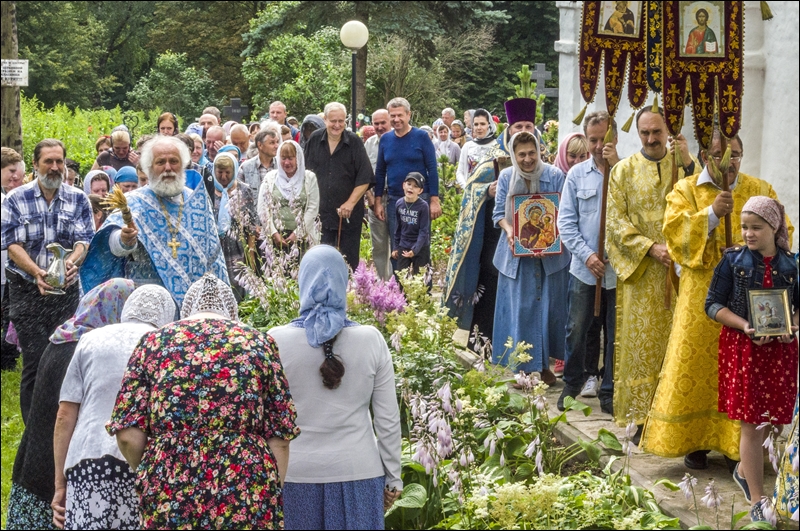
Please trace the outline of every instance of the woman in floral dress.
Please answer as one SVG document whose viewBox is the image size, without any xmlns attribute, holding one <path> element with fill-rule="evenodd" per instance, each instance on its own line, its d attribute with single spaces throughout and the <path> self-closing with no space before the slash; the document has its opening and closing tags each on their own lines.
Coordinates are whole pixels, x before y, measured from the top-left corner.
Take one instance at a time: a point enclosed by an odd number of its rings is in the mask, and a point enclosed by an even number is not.
<svg viewBox="0 0 800 531">
<path fill-rule="evenodd" d="M 254 528 L 277 529 L 283 527 L 281 485 L 288 462 L 288 442 L 300 432 L 295 423 L 295 410 L 273 339 L 237 321 L 237 306 L 229 286 L 208 274 L 192 285 L 185 298 L 180 320 L 145 336 L 130 360 L 111 420 L 107 425 L 109 433 L 116 434 L 121 451 L 137 474 L 137 491 L 139 495 L 141 523 L 144 528 L 200 528 L 211 529 Z"/>
</svg>

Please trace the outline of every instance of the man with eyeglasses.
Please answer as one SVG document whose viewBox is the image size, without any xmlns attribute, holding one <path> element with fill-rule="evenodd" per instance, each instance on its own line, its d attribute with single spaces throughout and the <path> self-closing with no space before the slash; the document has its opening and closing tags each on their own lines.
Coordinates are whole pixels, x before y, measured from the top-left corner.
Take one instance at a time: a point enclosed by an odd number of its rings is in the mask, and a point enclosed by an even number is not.
<svg viewBox="0 0 800 531">
<path fill-rule="evenodd" d="M 636 124 L 642 147 L 640 151 L 618 162 L 611 170 L 607 196 L 606 247 L 608 258 L 617 276 L 617 302 L 613 411 L 615 420 L 620 427 L 633 420 L 639 427 L 632 441 L 637 445 L 656 386 L 672 324 L 673 310 L 664 306 L 666 278 L 671 261 L 662 231 L 666 196 L 672 187 L 672 172 L 675 161 L 668 142 L 681 153 L 684 166 L 677 169 L 679 179 L 694 174 L 695 161 L 689 153 L 685 138 L 681 134 L 670 139 L 661 108 L 648 106 L 636 114 Z"/>
<path fill-rule="evenodd" d="M 725 245 L 724 215 L 731 215 L 732 239 L 735 246 L 743 245 L 740 227 L 740 210 L 751 196 L 778 197 L 771 185 L 765 181 L 739 172 L 743 153 L 742 142 L 738 135 L 727 142 L 731 152 L 730 164 L 723 176 L 728 182 L 731 192 L 725 192 L 706 167 L 698 174 L 679 181 L 667 198 L 663 229 L 669 254 L 680 268 L 680 289 L 663 367 L 641 442 L 644 451 L 667 457 L 685 456 L 685 466 L 694 469 L 705 469 L 708 465 L 707 453 L 712 449 L 725 455 L 731 473 L 739 456 L 740 427 L 724 414 L 718 413 L 718 341 L 721 325 L 707 318 L 703 308 L 715 267 L 721 259 Z M 719 166 L 724 153 L 723 144 L 719 131 L 715 129 L 709 149 L 702 151 L 701 156 L 706 164 L 711 158 Z M 787 216 L 787 226 L 793 230 Z"/>
</svg>

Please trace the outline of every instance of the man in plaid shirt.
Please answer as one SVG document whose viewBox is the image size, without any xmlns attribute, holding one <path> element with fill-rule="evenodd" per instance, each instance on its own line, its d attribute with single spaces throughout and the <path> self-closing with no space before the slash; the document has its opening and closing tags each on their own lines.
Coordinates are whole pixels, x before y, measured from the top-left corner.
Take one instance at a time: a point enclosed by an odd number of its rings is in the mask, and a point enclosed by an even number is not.
<svg viewBox="0 0 800 531">
<path fill-rule="evenodd" d="M 34 181 L 19 187 L 7 198 L 2 210 L 2 239 L 0 247 L 8 252 L 9 313 L 18 335 L 23 359 L 20 399 L 23 422 L 27 419 L 40 358 L 54 330 L 74 314 L 79 301 L 77 273 L 94 232 L 91 206 L 87 196 L 79 189 L 64 184 L 66 150 L 61 140 L 45 139 L 38 143 L 34 150 Z M 45 280 L 46 270 L 54 256 L 45 248 L 53 242 L 73 251 L 66 259 L 66 295 L 51 295 L 46 292 L 53 289 Z"/>
</svg>

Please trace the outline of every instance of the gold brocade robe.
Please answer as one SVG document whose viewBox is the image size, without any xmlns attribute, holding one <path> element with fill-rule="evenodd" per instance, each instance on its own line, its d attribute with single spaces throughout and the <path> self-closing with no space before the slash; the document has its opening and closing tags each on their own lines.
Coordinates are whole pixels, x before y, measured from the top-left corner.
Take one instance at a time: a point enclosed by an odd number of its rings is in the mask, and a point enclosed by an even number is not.
<svg viewBox="0 0 800 531">
<path fill-rule="evenodd" d="M 697 184 L 699 174 L 678 182 L 673 192 L 668 195 L 663 230 L 671 257 L 681 266 L 680 284 L 673 325 L 656 391 L 641 440 L 641 447 L 644 451 L 664 457 L 679 457 L 698 450 L 715 450 L 735 460 L 739 459 L 740 424 L 718 411 L 718 342 L 721 325 L 706 316 L 704 306 L 715 267 L 721 259 L 725 241 L 724 219 L 709 235 L 708 211 L 720 190 L 712 183 Z M 766 181 L 740 173 L 732 193 L 735 204 L 731 216 L 733 245 L 743 245 L 740 226 L 741 209 L 750 197 L 760 195 L 778 199 L 773 189 Z"/>
<path fill-rule="evenodd" d="M 640 152 L 618 162 L 611 171 L 608 194 L 606 232 L 606 253 L 618 277 L 617 290 L 613 408 L 616 422 L 621 426 L 627 425 L 629 412 L 637 425 L 645 422 L 663 360 L 672 323 L 672 309 L 664 309 L 667 268 L 647 253 L 654 243 L 665 243 L 662 228 L 667 193 L 671 190 L 673 157 L 669 155 L 658 161 L 650 160 Z M 683 168 L 678 168 L 679 179 L 684 177 Z"/>
</svg>

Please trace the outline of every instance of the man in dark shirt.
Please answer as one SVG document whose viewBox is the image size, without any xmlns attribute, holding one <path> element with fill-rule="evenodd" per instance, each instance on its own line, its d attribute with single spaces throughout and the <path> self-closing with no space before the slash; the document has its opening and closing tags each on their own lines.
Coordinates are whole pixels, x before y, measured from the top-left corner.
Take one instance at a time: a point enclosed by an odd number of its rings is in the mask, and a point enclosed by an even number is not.
<svg viewBox="0 0 800 531">
<path fill-rule="evenodd" d="M 317 130 L 309 137 L 305 151 L 306 168 L 314 172 L 317 178 L 320 194 L 321 243 L 336 246 L 341 251 L 352 270 L 357 268 L 359 259 L 361 228 L 364 212 L 362 197 L 368 188 L 374 184 L 374 174 L 367 154 L 362 142 L 355 133 L 345 130 L 346 108 L 341 103 L 333 102 L 326 105 L 324 112 L 326 128 Z"/>
</svg>

